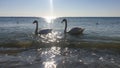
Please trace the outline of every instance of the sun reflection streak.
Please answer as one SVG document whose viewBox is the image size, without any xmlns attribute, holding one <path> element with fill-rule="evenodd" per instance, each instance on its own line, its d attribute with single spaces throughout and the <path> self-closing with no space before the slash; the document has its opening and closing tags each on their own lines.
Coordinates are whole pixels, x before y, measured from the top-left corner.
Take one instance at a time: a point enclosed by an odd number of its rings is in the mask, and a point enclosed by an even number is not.
<svg viewBox="0 0 120 68">
<path fill-rule="evenodd" d="M 56 68 L 56 65 L 54 61 L 50 61 L 52 62 L 45 62 L 43 63 L 45 68 Z"/>
<path fill-rule="evenodd" d="M 38 39 L 37 40 L 38 42 L 49 43 L 55 43 L 53 42 L 59 43 L 59 42 L 62 37 L 60 35 L 59 37 L 59 32 L 54 32 L 53 30 L 53 32 L 46 35 L 40 35 Z"/>
<path fill-rule="evenodd" d="M 50 2 L 50 15 L 45 17 L 45 18 L 48 23 L 52 23 L 53 19 L 55 19 L 54 13 L 53 0 L 49 0 Z"/>
<path fill-rule="evenodd" d="M 49 23 L 53 23 L 53 20 L 57 18 L 53 16 L 47 16 L 45 17 L 44 17 L 46 22 Z"/>
<path fill-rule="evenodd" d="M 53 9 L 53 0 L 50 0 L 50 10 L 52 18 L 53 16 L 53 12 L 54 14 Z"/>
<path fill-rule="evenodd" d="M 58 55 L 62 52 L 60 50 L 62 49 L 59 47 L 51 47 L 49 50 L 45 51 L 42 53 L 43 59 L 44 60 L 46 61 L 44 63 L 43 61 L 44 68 L 56 68 L 57 64 L 55 60 L 56 55 Z"/>
</svg>

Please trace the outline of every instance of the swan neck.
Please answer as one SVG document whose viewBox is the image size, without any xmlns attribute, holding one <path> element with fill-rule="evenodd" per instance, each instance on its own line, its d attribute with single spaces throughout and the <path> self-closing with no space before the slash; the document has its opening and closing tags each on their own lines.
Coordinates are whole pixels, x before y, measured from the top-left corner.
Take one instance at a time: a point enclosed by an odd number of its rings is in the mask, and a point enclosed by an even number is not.
<svg viewBox="0 0 120 68">
<path fill-rule="evenodd" d="M 38 22 L 36 22 L 36 26 L 35 33 L 37 36 L 38 32 Z"/>
<path fill-rule="evenodd" d="M 65 26 L 64 33 L 67 33 L 67 21 L 65 21 Z"/>
</svg>

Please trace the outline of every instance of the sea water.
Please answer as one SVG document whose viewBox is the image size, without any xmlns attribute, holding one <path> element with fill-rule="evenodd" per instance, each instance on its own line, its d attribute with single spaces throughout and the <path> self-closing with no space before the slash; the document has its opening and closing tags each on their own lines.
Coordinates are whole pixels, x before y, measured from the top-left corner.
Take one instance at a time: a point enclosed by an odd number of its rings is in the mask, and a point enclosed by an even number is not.
<svg viewBox="0 0 120 68">
<path fill-rule="evenodd" d="M 0 17 L 0 68 L 49 68 L 119 68 L 120 66 L 120 50 L 119 52 L 120 44 L 120 18 L 118 17 L 63 17 L 57 18 L 51 21 L 52 22 L 47 22 L 45 18 L 37 17 Z M 80 27 L 85 29 L 85 30 L 82 35 L 79 35 L 75 36 L 67 34 L 65 36 L 64 31 L 64 27 L 65 27 L 64 23 L 60 22 L 65 18 L 66 18 L 68 22 L 68 26 L 67 31 L 75 27 Z M 39 24 L 39 29 L 44 29 L 48 28 L 53 29 L 52 33 L 50 33 L 46 35 L 37 35 L 39 36 L 34 35 L 35 28 L 36 26 L 33 22 L 34 20 L 38 20 Z"/>
</svg>

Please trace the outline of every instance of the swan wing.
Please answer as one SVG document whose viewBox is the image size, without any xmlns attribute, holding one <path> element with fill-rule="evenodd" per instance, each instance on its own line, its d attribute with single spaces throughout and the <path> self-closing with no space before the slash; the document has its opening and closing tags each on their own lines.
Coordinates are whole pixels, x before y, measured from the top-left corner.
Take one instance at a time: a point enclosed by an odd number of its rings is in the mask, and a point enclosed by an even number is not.
<svg viewBox="0 0 120 68">
<path fill-rule="evenodd" d="M 80 34 L 82 34 L 84 30 L 84 29 L 76 27 L 74 28 L 72 28 L 69 32 L 69 33 L 74 35 L 75 33 L 75 35 Z"/>
<path fill-rule="evenodd" d="M 39 34 L 47 34 L 52 32 L 52 29 L 43 29 L 39 31 Z"/>
</svg>

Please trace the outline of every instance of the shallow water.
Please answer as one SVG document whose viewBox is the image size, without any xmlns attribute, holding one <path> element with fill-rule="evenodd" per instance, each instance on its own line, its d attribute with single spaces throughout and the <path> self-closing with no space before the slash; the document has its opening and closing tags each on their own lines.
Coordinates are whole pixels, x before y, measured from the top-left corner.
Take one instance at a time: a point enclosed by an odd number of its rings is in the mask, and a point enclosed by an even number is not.
<svg viewBox="0 0 120 68">
<path fill-rule="evenodd" d="M 52 23 L 47 23 L 45 19 L 41 18 L 37 18 L 31 17 L 27 18 L 17 17 L 12 17 L 5 18 L 7 17 L 1 17 L 0 20 L 0 68 L 49 68 L 119 68 L 120 66 L 120 39 L 120 18 L 118 17 L 98 17 L 100 18 L 94 17 L 67 17 L 68 23 L 68 30 L 69 30 L 73 27 L 80 27 L 85 28 L 83 35 L 76 36 L 72 36 L 68 34 L 65 36 L 63 32 L 64 28 L 64 24 L 60 23 L 63 18 L 58 18 L 52 21 Z M 52 28 L 53 32 L 47 35 L 36 36 L 34 35 L 35 25 L 31 23 L 35 20 L 39 20 L 39 28 Z"/>
<path fill-rule="evenodd" d="M 36 67 L 37 68 L 119 68 L 120 66 L 120 55 L 119 51 L 116 51 L 104 49 L 81 48 L 72 48 L 64 47 L 66 48 L 56 47 L 51 47 L 49 48 L 42 48 L 34 49 L 24 50 L 14 53 L 9 53 L 8 55 L 8 51 L 6 54 L 1 54 L 0 57 L 0 67 L 3 68 L 32 68 Z"/>
</svg>

